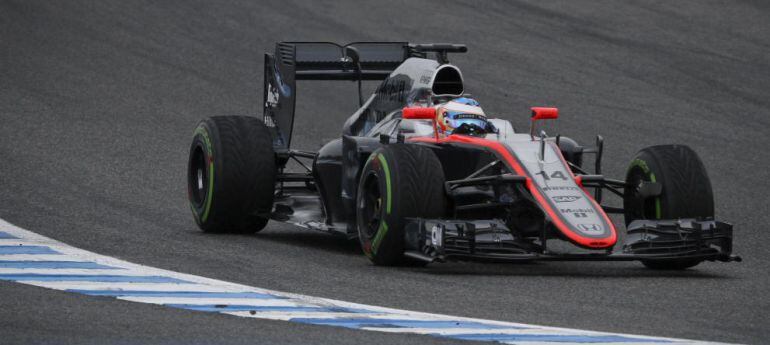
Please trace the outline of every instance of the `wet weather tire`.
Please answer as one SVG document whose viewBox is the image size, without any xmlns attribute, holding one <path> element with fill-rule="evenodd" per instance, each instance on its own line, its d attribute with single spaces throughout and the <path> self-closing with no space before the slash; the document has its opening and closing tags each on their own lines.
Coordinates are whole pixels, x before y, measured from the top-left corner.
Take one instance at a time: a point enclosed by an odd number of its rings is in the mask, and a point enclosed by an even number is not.
<svg viewBox="0 0 770 345">
<path fill-rule="evenodd" d="M 632 161 L 627 172 L 626 180 L 632 187 L 626 188 L 624 198 L 625 220 L 627 225 L 637 219 L 713 218 L 714 214 L 713 194 L 710 181 L 703 164 L 698 156 L 690 147 L 682 145 L 661 145 L 650 147 L 640 150 Z M 685 269 L 699 264 L 701 260 L 678 259 L 670 260 L 642 261 L 645 266 L 655 269 Z M 636 192 L 635 186 L 639 185 L 643 181 L 656 182 L 662 185 L 661 195 L 655 197 L 643 198 Z"/>
<path fill-rule="evenodd" d="M 215 116 L 201 121 L 195 130 L 188 163 L 188 198 L 196 223 L 204 232 L 213 232 L 254 233 L 264 228 L 268 221 L 273 202 L 276 173 L 275 158 L 269 129 L 258 118 L 243 116 Z"/>
<path fill-rule="evenodd" d="M 356 215 L 359 238 L 364 253 L 375 265 L 394 265 L 409 262 L 404 257 L 404 225 L 407 217 L 440 218 L 444 215 L 446 207 L 446 199 L 444 191 L 444 183 L 445 179 L 441 163 L 430 148 L 412 144 L 393 144 L 382 147 L 371 154 L 362 171 L 356 200 Z"/>
</svg>

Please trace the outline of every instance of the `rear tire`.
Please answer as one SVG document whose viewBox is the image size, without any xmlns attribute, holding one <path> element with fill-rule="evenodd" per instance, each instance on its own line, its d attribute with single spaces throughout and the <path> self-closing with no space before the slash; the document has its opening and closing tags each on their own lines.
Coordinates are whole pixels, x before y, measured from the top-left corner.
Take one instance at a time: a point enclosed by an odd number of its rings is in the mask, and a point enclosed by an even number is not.
<svg viewBox="0 0 770 345">
<path fill-rule="evenodd" d="M 241 233 L 254 233 L 264 228 L 267 224 L 273 204 L 276 173 L 275 160 L 270 131 L 258 118 L 243 116 L 215 116 L 201 121 L 195 130 L 188 163 L 188 197 L 195 221 L 203 231 L 218 233 L 226 232 Z"/>
<path fill-rule="evenodd" d="M 376 265 L 410 264 L 404 256 L 404 229 L 407 217 L 440 218 L 444 215 L 446 207 L 446 199 L 444 191 L 444 183 L 445 179 L 441 163 L 431 149 L 413 144 L 391 144 L 377 150 L 371 154 L 362 171 L 356 200 L 356 214 L 359 239 L 365 255 Z"/>
<path fill-rule="evenodd" d="M 698 156 L 690 147 L 682 145 L 662 145 L 650 147 L 640 150 L 632 161 L 627 172 L 626 179 L 633 187 L 625 188 L 624 203 L 626 225 L 637 219 L 713 218 L 714 214 L 713 194 L 710 181 L 703 164 Z M 646 266 L 653 269 L 681 270 L 692 267 L 700 263 L 699 259 L 678 259 L 670 260 L 641 261 Z M 635 190 L 641 181 L 656 182 L 662 185 L 661 195 L 644 199 Z"/>
</svg>

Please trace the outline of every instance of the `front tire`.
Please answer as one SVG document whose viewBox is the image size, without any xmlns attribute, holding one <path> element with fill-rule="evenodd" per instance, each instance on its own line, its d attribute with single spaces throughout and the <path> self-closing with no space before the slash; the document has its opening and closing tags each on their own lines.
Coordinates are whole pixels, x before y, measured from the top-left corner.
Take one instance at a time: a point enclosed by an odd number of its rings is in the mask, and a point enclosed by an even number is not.
<svg viewBox="0 0 770 345">
<path fill-rule="evenodd" d="M 404 229 L 407 217 L 416 217 L 432 219 L 440 218 L 444 215 L 446 207 L 446 199 L 444 191 L 444 183 L 445 179 L 441 163 L 431 149 L 413 144 L 393 144 L 382 147 L 371 154 L 363 169 L 358 189 L 356 205 L 356 215 L 359 238 L 364 254 L 376 265 L 394 265 L 406 262 L 404 256 Z"/>
<path fill-rule="evenodd" d="M 627 171 L 626 180 L 631 187 L 626 188 L 624 192 L 624 204 L 626 225 L 637 219 L 714 218 L 713 194 L 710 181 L 703 164 L 699 157 L 690 147 L 682 145 L 660 145 L 650 147 L 640 150 L 632 161 Z M 676 259 L 672 260 L 646 260 L 641 262 L 646 266 L 653 269 L 662 269 L 679 270 L 692 267 L 700 263 L 700 259 Z M 662 189 L 660 196 L 644 198 L 637 193 L 636 188 L 643 181 L 661 183 Z"/>
<path fill-rule="evenodd" d="M 225 232 L 244 233 L 254 233 L 264 228 L 268 221 L 273 202 L 276 173 L 275 160 L 270 132 L 266 126 L 257 118 L 244 116 L 215 116 L 201 121 L 195 130 L 188 163 L 188 197 L 195 221 L 203 231 L 219 233 Z"/>
</svg>

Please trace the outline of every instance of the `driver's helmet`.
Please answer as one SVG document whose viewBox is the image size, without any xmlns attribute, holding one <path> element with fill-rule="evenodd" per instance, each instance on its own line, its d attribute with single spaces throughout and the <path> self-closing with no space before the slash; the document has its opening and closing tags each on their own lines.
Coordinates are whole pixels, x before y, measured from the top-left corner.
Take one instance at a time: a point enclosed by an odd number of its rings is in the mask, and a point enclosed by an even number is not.
<svg viewBox="0 0 770 345">
<path fill-rule="evenodd" d="M 455 134 L 478 135 L 484 135 L 489 127 L 487 119 L 483 111 L 478 102 L 475 99 L 464 97 L 453 99 L 437 107 L 437 122 L 441 131 L 445 135 Z"/>
</svg>

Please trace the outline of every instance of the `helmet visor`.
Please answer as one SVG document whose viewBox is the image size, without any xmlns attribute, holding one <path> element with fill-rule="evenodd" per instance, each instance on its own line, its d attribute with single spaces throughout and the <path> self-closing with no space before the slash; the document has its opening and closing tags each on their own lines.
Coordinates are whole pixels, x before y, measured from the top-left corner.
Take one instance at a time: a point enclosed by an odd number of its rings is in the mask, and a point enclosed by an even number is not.
<svg viewBox="0 0 770 345">
<path fill-rule="evenodd" d="M 454 128 L 458 128 L 464 124 L 475 126 L 480 128 L 485 129 L 487 125 L 487 119 L 483 115 L 463 113 L 458 113 L 450 112 L 447 117 L 447 122 L 450 127 Z"/>
</svg>

